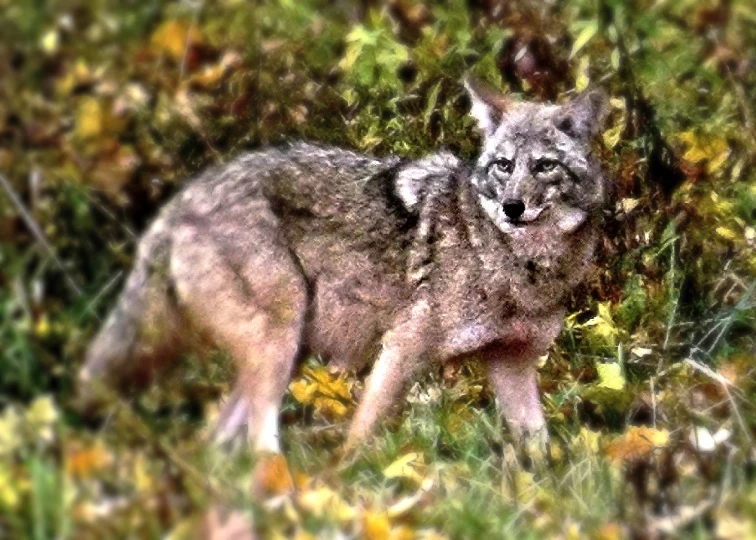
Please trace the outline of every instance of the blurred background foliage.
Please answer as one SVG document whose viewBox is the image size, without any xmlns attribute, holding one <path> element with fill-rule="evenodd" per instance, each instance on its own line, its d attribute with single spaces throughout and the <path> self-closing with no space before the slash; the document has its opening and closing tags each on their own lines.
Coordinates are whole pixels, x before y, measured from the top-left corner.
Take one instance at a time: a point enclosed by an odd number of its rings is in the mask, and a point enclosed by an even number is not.
<svg viewBox="0 0 756 540">
<path fill-rule="evenodd" d="M 734 538 L 754 534 L 754 291 L 756 231 L 756 112 L 756 11 L 749 0 L 617 0 L 537 1 L 291 0 L 273 1 L 0 0 L 0 523 L 0 535 L 40 538 L 95 534 L 184 537 L 201 522 L 219 535 L 247 528 L 250 516 L 271 536 L 344 535 L 377 538 L 511 536 L 614 537 L 692 533 Z M 284 418 L 297 497 L 286 495 L 286 481 L 269 481 L 274 501 L 263 508 L 248 498 L 249 458 L 223 459 L 204 447 L 201 430 L 228 386 L 231 374 L 223 356 L 187 358 L 183 369 L 137 400 L 121 403 L 98 431 L 84 425 L 70 406 L 74 372 L 130 266 L 137 238 L 161 204 L 197 171 L 263 145 L 305 138 L 374 153 L 417 157 L 442 147 L 472 159 L 479 143 L 460 81 L 468 71 L 519 99 L 563 100 L 590 86 L 604 87 L 613 99 L 610 119 L 598 150 L 614 182 L 615 199 L 594 278 L 575 295 L 564 332 L 543 366 L 541 384 L 554 444 L 550 469 L 534 473 L 506 465 L 512 460 L 485 383 L 475 366 L 448 366 L 412 391 L 407 412 L 370 454 L 334 469 L 332 460 L 361 382 L 332 375 L 316 362 L 308 364 L 292 386 Z M 206 508 L 220 502 L 252 511 L 240 515 Z M 272 462 L 269 477 L 279 479 L 288 468 Z"/>
</svg>

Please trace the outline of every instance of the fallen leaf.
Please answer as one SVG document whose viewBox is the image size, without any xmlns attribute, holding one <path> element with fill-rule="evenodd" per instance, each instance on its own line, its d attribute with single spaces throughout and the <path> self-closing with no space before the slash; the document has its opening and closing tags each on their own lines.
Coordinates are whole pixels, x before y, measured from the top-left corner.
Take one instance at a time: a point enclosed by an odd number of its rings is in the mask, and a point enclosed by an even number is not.
<svg viewBox="0 0 756 540">
<path fill-rule="evenodd" d="M 598 19 L 592 19 L 586 24 L 577 36 L 573 44 L 569 57 L 571 60 L 597 33 L 599 28 L 598 23 Z"/>
<path fill-rule="evenodd" d="M 683 155 L 684 159 L 692 163 L 707 162 L 707 168 L 709 173 L 713 173 L 720 169 L 726 162 L 730 154 L 730 149 L 727 140 L 723 136 L 707 135 L 703 135 L 691 130 L 680 134 L 676 138 L 687 145 L 687 149 Z"/>
<path fill-rule="evenodd" d="M 218 63 L 210 66 L 206 66 L 203 70 L 193 75 L 188 82 L 193 86 L 204 89 L 209 89 L 219 84 L 230 72 L 241 64 L 241 56 L 237 53 L 233 51 L 226 52 Z"/>
<path fill-rule="evenodd" d="M 198 29 L 182 21 L 173 20 L 169 20 L 160 25 L 155 31 L 151 38 L 151 45 L 159 51 L 167 54 L 175 60 L 182 60 L 188 47 L 192 45 L 197 45 L 202 43 L 202 36 Z"/>
<path fill-rule="evenodd" d="M 413 480 L 420 484 L 423 482 L 423 474 L 426 470 L 424 456 L 417 452 L 410 452 L 400 457 L 384 469 L 383 473 L 386 478 L 408 478 Z"/>
<path fill-rule="evenodd" d="M 43 396 L 36 399 L 27 410 L 24 416 L 25 421 L 36 435 L 39 440 L 49 443 L 54 439 L 54 428 L 60 416 L 59 412 L 51 396 Z"/>
<path fill-rule="evenodd" d="M 60 39 L 59 31 L 56 29 L 51 29 L 44 33 L 40 41 L 40 46 L 44 53 L 48 55 L 52 55 L 59 51 Z"/>
<path fill-rule="evenodd" d="M 635 347 L 631 349 L 631 354 L 636 357 L 641 358 L 645 357 L 653 353 L 652 349 L 643 347 Z"/>
<path fill-rule="evenodd" d="M 587 89 L 590 84 L 589 69 L 590 71 L 590 60 L 588 56 L 584 56 L 580 61 L 579 66 L 577 70 L 577 74 L 575 86 L 575 91 L 581 92 Z"/>
<path fill-rule="evenodd" d="M 308 366 L 303 371 L 301 378 L 291 383 L 289 389 L 295 399 L 302 404 L 314 406 L 316 413 L 328 419 L 342 418 L 348 414 L 353 402 L 351 389 L 352 384 L 345 375 L 330 372 L 323 366 Z"/>
<path fill-rule="evenodd" d="M 612 459 L 618 461 L 628 461 L 635 460 L 647 457 L 656 449 L 665 447 L 669 441 L 669 432 L 666 430 L 662 430 L 645 426 L 632 426 L 621 436 L 606 445 L 606 454 Z"/>
<path fill-rule="evenodd" d="M 728 240 L 735 240 L 741 236 L 730 228 L 722 226 L 718 226 L 715 230 L 719 236 Z"/>
<path fill-rule="evenodd" d="M 65 469 L 69 475 L 80 478 L 91 476 L 95 472 L 101 470 L 112 463 L 112 455 L 105 449 L 104 445 L 100 440 L 93 445 L 82 448 L 71 448 L 66 456 Z"/>
<path fill-rule="evenodd" d="M 613 346 L 615 345 L 620 332 L 615 323 L 612 316 L 609 302 L 602 302 L 598 304 L 598 315 L 584 323 L 581 327 L 590 329 L 590 333 L 594 335 L 607 344 Z"/>
<path fill-rule="evenodd" d="M 638 205 L 640 203 L 640 199 L 624 198 L 619 202 L 623 212 L 627 214 L 631 213 Z"/>
<path fill-rule="evenodd" d="M 598 386 L 614 390 L 622 390 L 625 386 L 625 379 L 622 373 L 621 366 L 617 363 L 600 363 L 596 365 L 599 381 Z"/>
<path fill-rule="evenodd" d="M 589 453 L 596 454 L 599 450 L 600 434 L 585 427 L 581 427 L 580 431 L 577 437 L 578 443 L 586 449 L 587 449 Z"/>
<path fill-rule="evenodd" d="M 84 140 L 96 138 L 102 133 L 104 121 L 103 120 L 104 113 L 103 106 L 97 98 L 91 97 L 85 97 L 80 102 L 75 116 L 76 120 L 75 135 L 80 139 Z"/>
<path fill-rule="evenodd" d="M 391 526 L 388 517 L 385 513 L 380 513 L 367 512 L 363 515 L 362 524 L 363 538 L 366 540 L 389 540 L 391 531 Z"/>
<path fill-rule="evenodd" d="M 23 440 L 21 436 L 21 418 L 14 407 L 8 407 L 0 419 L 0 457 L 8 457 L 21 447 Z"/>
<path fill-rule="evenodd" d="M 262 457 L 255 467 L 254 481 L 256 490 L 267 496 L 272 495 L 280 495 L 289 493 L 293 490 L 294 482 L 289 469 L 288 464 L 284 456 L 280 454 L 275 454 L 270 456 Z"/>
<path fill-rule="evenodd" d="M 357 509 L 348 504 L 335 492 L 324 486 L 319 488 L 298 493 L 297 500 L 299 507 L 316 517 L 321 518 L 327 515 L 332 516 L 342 521 L 352 521 L 358 514 Z"/>
<path fill-rule="evenodd" d="M 0 508 L 11 510 L 17 507 L 20 500 L 20 494 L 17 481 L 12 475 L 10 470 L 1 465 L 0 466 Z"/>
</svg>

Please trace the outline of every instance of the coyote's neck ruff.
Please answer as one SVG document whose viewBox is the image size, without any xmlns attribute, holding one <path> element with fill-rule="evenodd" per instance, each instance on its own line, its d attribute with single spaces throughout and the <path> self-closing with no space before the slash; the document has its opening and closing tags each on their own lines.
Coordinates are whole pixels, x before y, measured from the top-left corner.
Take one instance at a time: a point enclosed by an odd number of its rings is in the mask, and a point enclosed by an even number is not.
<svg viewBox="0 0 756 540">
<path fill-rule="evenodd" d="M 376 360 L 350 433 L 351 442 L 361 441 L 419 368 L 472 354 L 485 363 L 505 419 L 516 434 L 546 436 L 536 383 L 535 360 L 546 351 L 561 328 L 564 300 L 587 273 L 598 234 L 598 219 L 605 204 L 605 181 L 589 146 L 600 125 L 605 102 L 601 94 L 587 93 L 564 105 L 512 104 L 492 91 L 468 81 L 473 113 L 483 134 L 484 147 L 476 163 L 467 164 L 444 152 L 418 160 L 380 159 L 338 149 L 303 144 L 246 154 L 230 164 L 204 172 L 169 203 L 140 242 L 136 263 L 118 303 L 90 349 L 82 379 L 103 378 L 125 384 L 148 377 L 158 362 L 165 363 L 198 332 L 229 352 L 238 366 L 238 383 L 221 416 L 216 436 L 223 441 L 246 425 L 254 449 L 278 451 L 278 410 L 294 365 L 302 355 L 319 354 L 339 367 L 357 369 Z"/>
</svg>

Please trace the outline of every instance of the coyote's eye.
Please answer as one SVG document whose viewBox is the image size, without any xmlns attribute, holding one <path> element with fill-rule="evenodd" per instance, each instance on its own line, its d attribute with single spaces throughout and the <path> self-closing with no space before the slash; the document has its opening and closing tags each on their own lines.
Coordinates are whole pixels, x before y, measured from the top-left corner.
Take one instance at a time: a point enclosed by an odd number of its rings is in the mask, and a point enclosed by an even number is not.
<svg viewBox="0 0 756 540">
<path fill-rule="evenodd" d="M 560 165 L 558 161 L 550 159 L 539 159 L 533 168 L 533 173 L 538 174 L 548 173 L 553 171 L 557 169 Z"/>
<path fill-rule="evenodd" d="M 514 168 L 514 162 L 505 158 L 499 158 L 492 162 L 488 166 L 488 172 L 500 176 L 504 175 L 508 175 L 512 173 Z"/>
</svg>

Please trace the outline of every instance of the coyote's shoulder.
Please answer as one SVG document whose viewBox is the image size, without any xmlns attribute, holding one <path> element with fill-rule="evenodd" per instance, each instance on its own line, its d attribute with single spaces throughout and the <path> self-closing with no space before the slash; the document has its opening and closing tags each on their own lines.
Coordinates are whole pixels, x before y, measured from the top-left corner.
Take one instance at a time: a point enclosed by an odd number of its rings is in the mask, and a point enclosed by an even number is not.
<svg viewBox="0 0 756 540">
<path fill-rule="evenodd" d="M 533 360 L 544 352 L 560 329 L 564 300 L 586 274 L 598 234 L 598 221 L 605 199 L 605 181 L 589 146 L 601 115 L 602 99 L 591 93 L 565 105 L 507 104 L 479 89 L 468 87 L 485 143 L 479 159 L 470 164 L 442 151 L 421 159 L 379 158 L 341 149 L 303 143 L 255 151 L 202 173 L 165 207 L 141 241 L 134 268 L 117 305 L 89 351 L 85 375 L 127 382 L 162 359 L 172 359 L 188 333 L 201 333 L 235 357 L 240 380 L 221 417 L 218 435 L 223 440 L 247 422 L 256 448 L 277 449 L 277 417 L 280 400 L 297 359 L 315 353 L 341 367 L 358 369 L 378 358 L 354 424 L 352 439 L 362 438 L 412 373 L 432 363 L 473 354 L 485 361 L 508 422 L 518 432 L 535 432 L 543 426 L 534 380 Z"/>
</svg>

